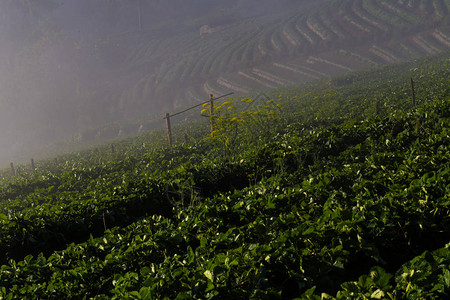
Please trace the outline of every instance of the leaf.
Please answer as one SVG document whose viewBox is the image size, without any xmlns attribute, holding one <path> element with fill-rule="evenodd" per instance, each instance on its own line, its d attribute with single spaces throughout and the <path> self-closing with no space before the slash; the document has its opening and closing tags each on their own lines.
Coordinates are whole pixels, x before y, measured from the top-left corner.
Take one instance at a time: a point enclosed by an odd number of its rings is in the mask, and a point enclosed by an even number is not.
<svg viewBox="0 0 450 300">
<path fill-rule="evenodd" d="M 132 297 L 136 299 L 141 299 L 141 296 L 139 292 L 137 291 L 133 291 L 129 293 L 130 296 L 134 296 Z"/>
<path fill-rule="evenodd" d="M 339 269 L 342 269 L 343 271 L 344 267 L 344 263 L 342 261 L 338 260 L 336 260 L 333 264 L 333 266 Z"/>
<path fill-rule="evenodd" d="M 140 272 L 142 276 L 146 276 L 152 273 L 151 269 L 150 268 L 146 266 L 147 267 L 142 268 Z"/>
<path fill-rule="evenodd" d="M 312 227 L 310 227 L 301 233 L 304 235 L 308 235 L 314 232 L 315 228 L 314 230 L 314 227 L 310 226 Z"/>
<path fill-rule="evenodd" d="M 189 263 L 194 263 L 195 259 L 195 254 L 191 246 L 188 246 L 187 248 L 188 252 L 188 255 Z"/>
<path fill-rule="evenodd" d="M 450 286 L 450 270 L 448 269 L 444 269 L 444 271 L 442 277 L 446 287 L 449 288 Z"/>
<path fill-rule="evenodd" d="M 371 288 L 373 284 L 372 278 L 366 275 L 364 275 L 360 277 L 358 281 L 358 284 L 363 290 L 367 290 Z"/>
<path fill-rule="evenodd" d="M 154 297 L 152 295 L 151 289 L 148 287 L 142 287 L 139 292 L 139 298 L 144 300 L 146 299 L 151 300 L 149 299 L 154 299 Z"/>
<path fill-rule="evenodd" d="M 205 277 L 208 279 L 212 282 L 213 282 L 213 276 L 210 270 L 206 270 L 204 273 Z"/>
<path fill-rule="evenodd" d="M 378 266 L 371 268 L 370 274 L 373 281 L 379 288 L 383 289 L 383 290 L 389 286 L 389 282 L 393 276 L 390 274 L 384 271 L 384 269 Z"/>
<path fill-rule="evenodd" d="M 384 291 L 383 291 L 379 289 L 376 290 L 376 291 L 372 293 L 371 298 L 378 299 L 384 299 L 385 294 Z"/>
<path fill-rule="evenodd" d="M 200 240 L 200 247 L 204 248 L 205 247 L 206 247 L 208 241 L 207 238 L 202 236 Z"/>
<path fill-rule="evenodd" d="M 341 284 L 341 287 L 345 290 L 353 293 L 357 293 L 359 292 L 358 283 L 353 281 L 351 282 L 345 282 Z"/>
</svg>

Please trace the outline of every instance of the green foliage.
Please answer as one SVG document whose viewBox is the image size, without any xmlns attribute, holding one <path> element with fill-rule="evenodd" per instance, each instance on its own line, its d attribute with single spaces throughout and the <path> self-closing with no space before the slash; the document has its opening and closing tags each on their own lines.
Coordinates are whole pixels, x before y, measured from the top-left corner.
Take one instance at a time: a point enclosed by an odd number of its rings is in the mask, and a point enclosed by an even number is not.
<svg viewBox="0 0 450 300">
<path fill-rule="evenodd" d="M 272 113 L 278 111 L 275 102 L 252 102 L 248 99 L 222 102 L 209 117 L 215 121 L 216 130 L 213 137 L 167 149 L 140 138 L 115 144 L 115 154 L 106 146 L 60 157 L 59 166 L 44 161 L 33 174 L 21 173 L 14 179 L 4 178 L 0 192 L 0 249 L 3 260 L 0 269 L 0 297 L 7 299 L 87 298 L 100 299 L 241 299 L 293 299 L 444 299 L 450 295 L 449 245 L 450 161 L 449 141 L 450 109 L 447 58 L 436 58 L 411 71 L 422 82 L 418 87 L 418 107 L 411 109 L 407 89 L 388 76 L 396 76 L 395 68 L 373 71 L 385 79 L 373 78 L 373 73 L 357 74 L 349 80 L 352 84 L 331 89 L 327 82 L 316 83 L 323 90 L 277 91 L 277 103 L 282 103 L 281 111 L 274 120 Z M 384 96 L 384 109 L 376 116 L 371 109 L 371 93 L 378 97 Z M 287 126 L 273 127 L 273 134 L 262 135 L 271 122 L 283 125 L 287 121 Z M 231 147 L 240 150 L 224 156 Z M 401 65 L 399 71 L 411 68 Z"/>
<path fill-rule="evenodd" d="M 213 124 L 213 129 L 207 139 L 216 142 L 229 153 L 236 153 L 240 144 L 246 144 L 267 141 L 270 136 L 276 131 L 277 115 L 281 110 L 281 104 L 275 104 L 274 100 L 268 100 L 256 101 L 249 98 L 245 98 L 238 100 L 229 100 L 215 105 L 211 115 L 210 103 L 205 103 L 201 112 L 203 115 L 207 115 Z"/>
</svg>

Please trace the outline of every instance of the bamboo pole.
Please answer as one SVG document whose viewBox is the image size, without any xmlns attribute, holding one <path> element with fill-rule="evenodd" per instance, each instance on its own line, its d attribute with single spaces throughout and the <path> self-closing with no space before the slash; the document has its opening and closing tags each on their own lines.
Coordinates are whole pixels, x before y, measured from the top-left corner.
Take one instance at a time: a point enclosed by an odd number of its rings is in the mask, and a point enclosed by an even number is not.
<svg viewBox="0 0 450 300">
<path fill-rule="evenodd" d="M 16 170 L 15 170 L 13 162 L 11 162 L 10 165 L 13 177 L 14 176 L 16 176 Z"/>
<path fill-rule="evenodd" d="M 165 117 L 166 121 L 167 135 L 168 143 L 169 147 L 172 147 L 172 136 L 171 129 L 170 118 L 170 114 L 168 113 L 167 112 Z"/>
<path fill-rule="evenodd" d="M 210 100 L 209 98 L 210 108 L 210 123 L 211 137 L 214 137 L 214 98 L 213 94 L 210 94 Z"/>
</svg>

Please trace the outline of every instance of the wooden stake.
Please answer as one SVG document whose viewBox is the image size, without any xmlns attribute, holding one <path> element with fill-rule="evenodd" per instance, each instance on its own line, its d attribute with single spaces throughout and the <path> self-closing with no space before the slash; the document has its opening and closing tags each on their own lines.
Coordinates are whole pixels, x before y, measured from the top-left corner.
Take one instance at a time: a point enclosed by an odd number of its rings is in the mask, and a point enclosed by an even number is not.
<svg viewBox="0 0 450 300">
<path fill-rule="evenodd" d="M 33 172 L 35 169 L 35 165 L 34 160 L 35 159 L 31 158 L 31 168 Z"/>
<path fill-rule="evenodd" d="M 189 141 L 189 138 L 187 133 L 184 133 L 184 141 L 186 145 Z"/>
<path fill-rule="evenodd" d="M 102 217 L 103 215 L 103 220 L 104 230 L 106 231 L 107 230 L 105 218 L 105 214 L 103 211 Z"/>
<path fill-rule="evenodd" d="M 58 158 L 56 157 L 55 156 L 54 161 L 55 165 L 58 165 Z"/>
<path fill-rule="evenodd" d="M 166 118 L 165 116 L 166 122 L 167 133 L 168 143 L 169 147 L 172 147 L 172 138 L 171 129 L 170 118 L 170 114 L 168 113 L 166 113 Z"/>
<path fill-rule="evenodd" d="M 209 98 L 210 106 L 210 123 L 211 137 L 214 137 L 214 98 L 213 94 L 210 94 L 210 100 Z"/>
<path fill-rule="evenodd" d="M 114 154 L 115 152 L 114 146 L 115 145 L 111 144 L 111 153 Z"/>
<path fill-rule="evenodd" d="M 416 104 L 415 101 L 415 92 L 413 79 L 412 78 L 410 79 L 411 89 L 412 105 L 412 106 L 414 109 Z"/>
<path fill-rule="evenodd" d="M 10 165 L 13 177 L 14 176 L 16 176 L 16 172 L 14 166 L 14 165 L 11 161 Z"/>
</svg>

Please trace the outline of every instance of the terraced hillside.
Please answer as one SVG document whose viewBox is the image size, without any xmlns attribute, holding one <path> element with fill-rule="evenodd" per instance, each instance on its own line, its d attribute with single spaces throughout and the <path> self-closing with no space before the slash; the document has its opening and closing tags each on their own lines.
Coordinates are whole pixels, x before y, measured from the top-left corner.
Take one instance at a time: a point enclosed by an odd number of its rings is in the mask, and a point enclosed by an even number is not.
<svg viewBox="0 0 450 300">
<path fill-rule="evenodd" d="M 450 0 L 411 0 L 407 1 L 367 0 L 347 0 L 343 1 L 316 1 L 314 7 L 306 14 L 303 6 L 275 16 L 250 19 L 211 28 L 201 36 L 198 32 L 184 33 L 168 39 L 148 35 L 137 39 L 127 36 L 134 41 L 138 40 L 124 61 L 124 65 L 130 77 L 136 78 L 133 84 L 121 94 L 119 101 L 137 103 L 152 99 L 170 110 L 174 106 L 184 106 L 206 99 L 209 93 L 220 94 L 232 91 L 242 95 L 251 91 L 275 88 L 370 67 L 393 63 L 434 54 L 450 48 Z"/>
<path fill-rule="evenodd" d="M 28 156 L 22 149 L 39 149 L 57 141 L 69 139 L 88 141 L 106 140 L 122 135 L 161 126 L 161 117 L 166 112 L 173 112 L 208 99 L 209 94 L 219 95 L 234 92 L 236 96 L 282 87 L 349 72 L 431 55 L 450 49 L 450 0 L 261 0 L 195 0 L 141 1 L 79 0 L 56 5 L 57 0 L 46 0 L 55 4 L 51 9 L 32 1 L 5 1 L 0 8 L 0 90 L 1 124 L 2 128 L 0 160 L 9 161 Z M 142 7 L 138 25 L 136 13 L 140 2 Z"/>
</svg>

